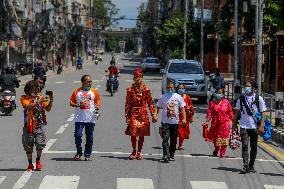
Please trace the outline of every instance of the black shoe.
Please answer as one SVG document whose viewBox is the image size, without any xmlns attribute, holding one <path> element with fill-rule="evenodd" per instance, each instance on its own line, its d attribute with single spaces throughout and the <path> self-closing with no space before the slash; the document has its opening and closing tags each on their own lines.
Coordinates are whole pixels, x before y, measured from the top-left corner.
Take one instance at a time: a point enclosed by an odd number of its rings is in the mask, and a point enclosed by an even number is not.
<svg viewBox="0 0 284 189">
<path fill-rule="evenodd" d="M 244 166 L 244 168 L 238 173 L 241 174 L 246 174 L 250 172 L 248 166 Z"/>
<path fill-rule="evenodd" d="M 213 151 L 213 156 L 216 157 L 217 157 L 218 153 L 218 151 Z"/>
<path fill-rule="evenodd" d="M 168 157 L 164 157 L 166 156 L 162 157 L 163 162 L 165 163 L 169 163 L 169 161 Z"/>
<path fill-rule="evenodd" d="M 249 172 L 252 173 L 256 173 L 257 171 L 253 168 L 255 167 L 249 167 Z"/>
</svg>

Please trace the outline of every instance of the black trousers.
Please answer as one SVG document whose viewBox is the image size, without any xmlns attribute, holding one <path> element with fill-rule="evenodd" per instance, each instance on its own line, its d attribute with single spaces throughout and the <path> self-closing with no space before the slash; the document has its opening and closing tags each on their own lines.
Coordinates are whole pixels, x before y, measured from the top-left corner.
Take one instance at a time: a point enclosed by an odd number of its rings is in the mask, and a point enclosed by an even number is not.
<svg viewBox="0 0 284 189">
<path fill-rule="evenodd" d="M 257 129 L 245 129 L 241 128 L 240 131 L 242 146 L 242 154 L 243 162 L 245 166 L 253 167 L 254 165 L 257 153 L 257 149 L 258 133 Z M 248 144 L 250 141 L 250 154 L 249 156 L 248 149 Z"/>
<path fill-rule="evenodd" d="M 179 125 L 177 124 L 166 124 L 162 123 L 162 127 L 161 125 L 160 130 L 161 128 L 160 133 L 162 138 L 163 156 L 166 157 L 174 157 L 174 156 L 176 149 L 177 140 L 178 130 Z M 170 143 L 169 145 L 169 141 L 170 139 Z"/>
</svg>

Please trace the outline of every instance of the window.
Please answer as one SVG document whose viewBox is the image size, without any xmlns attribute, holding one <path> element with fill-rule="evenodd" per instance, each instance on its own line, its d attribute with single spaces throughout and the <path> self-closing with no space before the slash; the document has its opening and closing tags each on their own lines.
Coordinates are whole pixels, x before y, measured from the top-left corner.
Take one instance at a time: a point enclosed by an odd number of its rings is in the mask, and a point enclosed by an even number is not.
<svg viewBox="0 0 284 189">
<path fill-rule="evenodd" d="M 183 63 L 172 63 L 169 68 L 169 73 L 177 73 L 194 74 L 203 74 L 202 68 L 199 64 Z"/>
<path fill-rule="evenodd" d="M 146 59 L 146 63 L 159 63 L 158 60 L 159 59 Z"/>
</svg>

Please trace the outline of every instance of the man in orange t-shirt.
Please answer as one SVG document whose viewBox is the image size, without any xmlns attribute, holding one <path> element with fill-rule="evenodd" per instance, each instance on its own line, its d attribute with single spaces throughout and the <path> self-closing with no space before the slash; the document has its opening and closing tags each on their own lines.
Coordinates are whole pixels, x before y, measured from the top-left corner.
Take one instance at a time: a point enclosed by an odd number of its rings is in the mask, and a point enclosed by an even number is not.
<svg viewBox="0 0 284 189">
<path fill-rule="evenodd" d="M 93 140 L 93 134 L 96 120 L 98 119 L 98 113 L 100 105 L 100 96 L 98 92 L 93 88 L 91 88 L 92 80 L 89 75 L 83 75 L 81 79 L 82 86 L 74 90 L 70 99 L 70 106 L 75 108 L 75 130 L 74 135 L 77 152 L 74 158 L 77 162 L 83 154 L 81 145 L 82 141 L 83 131 L 85 127 L 86 138 L 86 142 L 84 154 L 86 161 L 90 161 L 92 152 Z"/>
<path fill-rule="evenodd" d="M 20 99 L 22 105 L 24 109 L 24 125 L 22 137 L 22 142 L 24 149 L 26 152 L 29 164 L 27 170 L 28 171 L 33 171 L 34 167 L 32 163 L 32 158 L 33 148 L 35 144 L 37 152 L 36 165 L 36 169 L 40 171 L 43 166 L 40 160 L 42 153 L 42 151 L 46 145 L 46 137 L 45 132 L 47 123 L 45 111 L 50 111 L 52 107 L 53 97 L 53 92 L 48 93 L 49 97 L 44 97 L 38 94 L 40 90 L 39 85 L 37 81 L 32 80 L 26 84 L 24 89 L 25 95 L 22 95 Z"/>
</svg>

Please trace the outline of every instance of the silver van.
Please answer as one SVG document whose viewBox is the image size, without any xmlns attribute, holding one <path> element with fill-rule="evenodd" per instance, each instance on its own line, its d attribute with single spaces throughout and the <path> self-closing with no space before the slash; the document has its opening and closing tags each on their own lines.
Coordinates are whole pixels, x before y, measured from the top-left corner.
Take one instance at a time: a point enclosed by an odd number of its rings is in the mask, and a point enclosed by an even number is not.
<svg viewBox="0 0 284 189">
<path fill-rule="evenodd" d="M 162 93 L 165 93 L 167 89 L 167 82 L 169 81 L 173 81 L 178 87 L 178 84 L 182 83 L 185 85 L 186 93 L 190 95 L 192 97 L 196 97 L 203 103 L 207 103 L 208 82 L 204 71 L 202 66 L 200 62 L 193 60 L 172 59 L 174 60 L 170 60 L 165 68 L 166 69 L 161 69 L 161 73 L 163 74 L 162 85 Z"/>
</svg>

